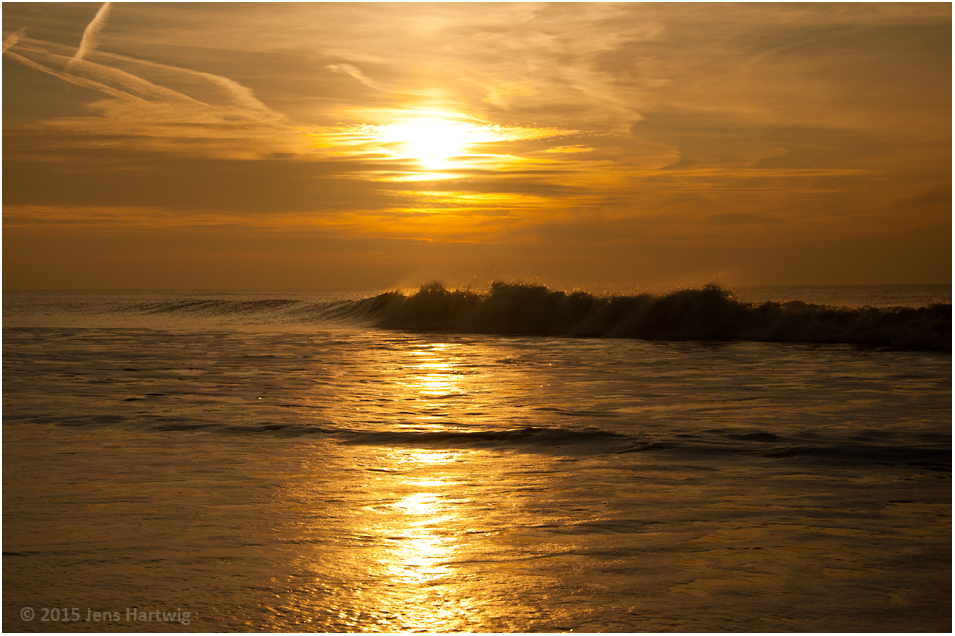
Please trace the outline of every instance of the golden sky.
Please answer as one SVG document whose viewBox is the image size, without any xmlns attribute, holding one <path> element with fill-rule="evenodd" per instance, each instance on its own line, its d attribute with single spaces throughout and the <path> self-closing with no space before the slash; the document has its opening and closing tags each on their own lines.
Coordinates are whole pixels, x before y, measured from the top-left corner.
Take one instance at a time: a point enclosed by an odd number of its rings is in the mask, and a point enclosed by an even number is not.
<svg viewBox="0 0 955 636">
<path fill-rule="evenodd" d="M 703 284 L 947 283 L 951 281 L 951 4 L 780 4 L 596 3 L 72 4 L 3 2 L 3 283 L 6 288 L 376 288 L 414 285 L 432 278 L 450 285 L 519 279 L 600 290 Z"/>
</svg>

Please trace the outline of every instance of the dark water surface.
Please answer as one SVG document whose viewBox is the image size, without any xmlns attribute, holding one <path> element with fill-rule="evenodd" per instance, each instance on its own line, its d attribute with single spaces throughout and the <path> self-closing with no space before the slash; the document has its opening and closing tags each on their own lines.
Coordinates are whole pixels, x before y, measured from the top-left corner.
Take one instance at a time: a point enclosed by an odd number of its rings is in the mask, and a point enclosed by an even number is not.
<svg viewBox="0 0 955 636">
<path fill-rule="evenodd" d="M 951 631 L 951 352 L 831 343 L 590 338 L 385 330 L 373 327 L 364 294 L 141 293 L 136 294 L 4 293 L 3 366 L 3 628 L 8 631 L 784 631 Z M 30 622 L 21 617 L 25 606 L 37 612 Z M 62 621 L 76 607 L 80 621 Z"/>
</svg>

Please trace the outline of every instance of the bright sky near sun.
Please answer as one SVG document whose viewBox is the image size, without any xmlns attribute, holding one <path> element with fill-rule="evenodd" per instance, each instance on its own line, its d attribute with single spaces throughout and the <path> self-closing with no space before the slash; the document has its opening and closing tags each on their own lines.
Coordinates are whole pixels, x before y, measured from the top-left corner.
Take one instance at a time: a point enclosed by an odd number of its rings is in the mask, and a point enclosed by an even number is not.
<svg viewBox="0 0 955 636">
<path fill-rule="evenodd" d="M 3 285 L 15 288 L 382 288 L 437 279 L 452 285 L 518 278 L 601 290 L 694 284 L 938 283 L 951 281 L 951 4 L 666 4 L 266 3 L 96 4 L 3 3 Z"/>
</svg>

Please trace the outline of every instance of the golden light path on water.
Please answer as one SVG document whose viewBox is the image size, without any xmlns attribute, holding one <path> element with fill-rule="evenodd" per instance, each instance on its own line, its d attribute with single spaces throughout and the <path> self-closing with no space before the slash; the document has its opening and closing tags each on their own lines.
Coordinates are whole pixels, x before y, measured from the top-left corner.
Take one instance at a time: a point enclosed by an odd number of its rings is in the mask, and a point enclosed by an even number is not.
<svg viewBox="0 0 955 636">
<path fill-rule="evenodd" d="M 502 581 L 466 575 L 478 564 L 498 559 L 496 538 L 511 531 L 497 520 L 502 513 L 509 517 L 520 509 L 501 471 L 510 463 L 481 450 L 429 448 L 435 438 L 450 433 L 482 431 L 481 412 L 498 396 L 510 394 L 496 379 L 473 368 L 486 362 L 486 352 L 451 342 L 431 342 L 403 352 L 399 361 L 380 370 L 391 380 L 371 390 L 379 399 L 395 404 L 400 416 L 391 429 L 421 435 L 421 444 L 373 448 L 358 446 L 355 461 L 364 468 L 358 483 L 348 487 L 366 502 L 352 515 L 342 534 L 359 539 L 357 546 L 335 557 L 336 567 L 350 569 L 341 578 L 366 582 L 354 597 L 346 590 L 335 590 L 343 629 L 454 631 L 472 629 L 491 615 Z M 523 385 L 522 375 L 507 372 L 515 388 Z M 500 491 L 497 497 L 482 496 L 488 490 Z M 527 616 L 511 602 L 509 610 Z M 328 567 L 325 561 L 315 572 Z"/>
<path fill-rule="evenodd" d="M 345 532 L 362 539 L 362 546 L 341 555 L 339 565 L 351 563 L 356 570 L 343 578 L 368 582 L 359 599 L 342 599 L 344 627 L 357 630 L 369 629 L 442 631 L 466 629 L 468 625 L 479 624 L 486 612 L 487 581 L 461 575 L 480 554 L 488 555 L 486 549 L 475 550 L 487 536 L 475 521 L 481 517 L 481 503 L 465 493 L 475 489 L 468 476 L 481 460 L 477 453 L 408 448 L 392 450 L 377 456 L 371 482 L 367 484 L 370 505 L 364 506 Z"/>
<path fill-rule="evenodd" d="M 461 612 L 474 610 L 465 598 L 443 598 L 439 604 L 427 591 L 446 583 L 450 594 L 460 593 L 453 582 L 454 572 L 449 564 L 461 559 L 461 526 L 468 521 L 461 513 L 471 501 L 456 494 L 462 485 L 449 470 L 463 453 L 411 448 L 391 453 L 389 459 L 394 471 L 426 475 L 421 477 L 409 476 L 393 486 L 398 489 L 398 500 L 387 506 L 370 508 L 369 513 L 375 522 L 375 532 L 387 535 L 375 558 L 378 576 L 407 591 L 402 598 L 402 622 L 407 625 L 429 625 L 436 629 L 461 623 Z M 426 412 L 405 427 L 438 431 L 448 429 L 443 423 L 449 407 L 447 400 L 469 394 L 465 376 L 455 373 L 455 347 L 449 344 L 438 343 L 411 353 L 412 363 L 405 368 L 406 376 L 394 386 L 398 400 L 417 402 Z"/>
<path fill-rule="evenodd" d="M 465 503 L 452 496 L 457 483 L 440 479 L 417 478 L 407 480 L 406 485 L 412 491 L 393 504 L 392 529 L 396 534 L 388 540 L 394 543 L 394 548 L 384 550 L 384 560 L 380 562 L 383 575 L 412 589 L 421 590 L 439 585 L 443 582 L 449 583 L 454 574 L 449 564 L 461 558 L 459 539 L 451 529 L 461 526 L 460 504 Z M 429 603 L 426 595 L 416 598 L 406 598 L 406 610 L 411 609 L 410 623 L 441 625 L 454 624 L 462 599 L 458 599 L 457 607 Z M 455 461 L 455 454 L 449 453 L 412 450 L 406 461 L 421 467 L 436 468 L 443 464 Z"/>
<path fill-rule="evenodd" d="M 454 370 L 453 355 L 454 349 L 448 344 L 436 344 L 428 349 L 416 352 L 417 361 L 410 369 L 407 378 L 399 382 L 396 388 L 402 395 L 402 399 L 406 401 L 414 400 L 423 406 L 425 414 L 418 416 L 418 422 L 427 425 L 431 428 L 442 429 L 447 416 L 454 406 L 447 401 L 472 394 L 473 388 L 467 385 L 475 383 L 474 377 L 470 379 Z"/>
</svg>

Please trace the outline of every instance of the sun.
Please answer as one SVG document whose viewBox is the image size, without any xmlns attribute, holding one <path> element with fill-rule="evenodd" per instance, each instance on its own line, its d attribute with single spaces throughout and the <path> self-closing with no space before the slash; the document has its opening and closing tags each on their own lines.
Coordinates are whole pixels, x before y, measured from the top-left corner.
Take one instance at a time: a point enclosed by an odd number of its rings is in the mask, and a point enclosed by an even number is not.
<svg viewBox="0 0 955 636">
<path fill-rule="evenodd" d="M 554 136 L 552 130 L 542 134 L 540 130 L 490 124 L 460 114 L 435 111 L 425 111 L 416 113 L 394 114 L 389 117 L 394 123 L 386 124 L 361 124 L 354 127 L 354 144 L 378 155 L 382 153 L 403 162 L 397 170 L 407 173 L 397 179 L 402 181 L 413 180 L 459 178 L 467 169 L 494 169 L 520 160 L 508 154 L 499 154 L 500 147 L 494 145 L 503 142 Z M 418 167 L 408 164 L 409 160 Z"/>
<path fill-rule="evenodd" d="M 447 166 L 449 158 L 464 154 L 468 140 L 468 127 L 456 123 L 438 120 L 425 120 L 405 125 L 408 139 L 405 143 L 406 153 L 415 158 L 425 167 L 429 169 L 438 169 Z"/>
<path fill-rule="evenodd" d="M 387 127 L 382 140 L 389 142 L 398 142 L 397 156 L 415 159 L 427 170 L 439 170 L 450 167 L 452 158 L 466 155 L 469 144 L 478 141 L 474 125 L 445 120 L 444 119 L 417 119 Z"/>
</svg>

